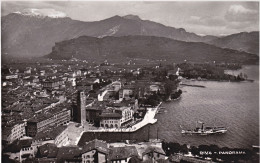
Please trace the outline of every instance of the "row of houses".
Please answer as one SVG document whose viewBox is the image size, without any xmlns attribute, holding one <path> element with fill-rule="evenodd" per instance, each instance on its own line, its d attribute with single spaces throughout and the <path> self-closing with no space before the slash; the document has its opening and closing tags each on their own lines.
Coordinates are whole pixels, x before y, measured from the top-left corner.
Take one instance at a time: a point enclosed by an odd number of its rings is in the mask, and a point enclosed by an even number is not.
<svg viewBox="0 0 260 163">
<path fill-rule="evenodd" d="M 17 148 L 16 152 L 9 156 L 20 162 L 36 162 L 43 163 L 41 162 L 64 163 L 72 162 L 75 163 L 126 163 L 130 162 L 134 163 L 149 162 L 159 162 L 166 161 L 168 158 L 162 148 L 161 143 L 150 143 L 150 142 L 138 144 L 126 144 L 122 143 L 118 145 L 116 144 L 109 144 L 104 141 L 95 139 L 89 142 L 87 142 L 82 146 L 57 146 L 53 139 L 40 144 L 34 140 L 24 140 L 23 144 L 21 144 L 11 147 L 13 148 Z M 58 134 L 61 135 L 67 135 L 66 134 Z"/>
<path fill-rule="evenodd" d="M 61 147 L 68 144 L 69 140 L 69 138 L 68 134 L 69 134 L 67 126 L 55 126 L 55 125 L 47 128 L 38 133 L 32 138 L 28 137 L 24 137 L 19 140 L 17 140 L 13 143 L 8 145 L 3 149 L 3 153 L 9 153 L 9 158 L 21 162 L 27 158 L 30 157 L 35 157 L 39 148 L 40 147 L 46 144 L 52 144 L 56 147 Z"/>
<path fill-rule="evenodd" d="M 33 137 L 37 135 L 37 133 L 38 133 L 51 126 L 58 126 L 68 124 L 71 119 L 71 110 L 65 105 L 62 104 L 57 106 L 45 109 L 40 110 L 38 113 L 33 115 L 33 117 L 27 119 L 29 120 L 24 120 L 16 121 L 18 120 L 10 121 L 10 120 L 2 124 L 2 128 L 3 134 L 2 140 L 6 141 L 7 143 L 11 143 L 16 140 L 21 138 L 24 136 L 28 136 Z"/>
<path fill-rule="evenodd" d="M 26 132 L 27 130 L 27 136 L 33 137 L 39 132 L 50 126 L 56 126 L 68 124 L 71 118 L 71 110 L 67 108 L 63 108 L 64 106 L 60 105 L 62 106 L 55 107 L 50 109 L 44 110 L 43 111 L 27 121 Z"/>
</svg>

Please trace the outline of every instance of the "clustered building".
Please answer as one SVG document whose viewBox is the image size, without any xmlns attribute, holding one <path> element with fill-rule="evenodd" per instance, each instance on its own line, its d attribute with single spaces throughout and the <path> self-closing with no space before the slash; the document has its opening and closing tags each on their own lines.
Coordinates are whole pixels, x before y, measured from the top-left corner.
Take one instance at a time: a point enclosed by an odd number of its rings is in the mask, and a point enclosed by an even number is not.
<svg viewBox="0 0 260 163">
<path fill-rule="evenodd" d="M 100 82 L 98 77 L 90 77 L 90 74 L 94 72 L 90 70 L 82 70 L 70 67 L 65 69 L 59 65 L 41 65 L 38 63 L 32 67 L 20 68 L 2 67 L 3 76 L 2 77 L 2 112 L 3 110 L 2 119 L 2 123 L 3 139 L 5 143 L 10 143 L 25 136 L 34 137 L 37 133 L 42 131 L 51 126 L 65 125 L 73 119 L 71 101 L 76 94 L 78 90 L 76 86 L 76 81 L 82 79 L 92 87 L 94 83 Z M 86 77 L 82 77 L 83 73 Z"/>
<path fill-rule="evenodd" d="M 33 117 L 27 121 L 26 132 L 27 130 L 27 135 L 33 137 L 38 133 L 51 126 L 58 126 L 68 124 L 71 118 L 71 110 L 70 110 L 66 108 L 62 105 L 46 110 L 44 110 L 40 113 Z"/>
<path fill-rule="evenodd" d="M 158 159 L 165 158 L 165 153 L 160 149 L 144 151 L 140 152 L 135 146 L 117 147 L 111 146 L 107 143 L 96 139 L 87 143 L 83 146 L 68 146 L 70 142 L 68 124 L 73 121 L 81 125 L 86 131 L 90 126 L 99 129 L 115 128 L 119 129 L 131 126 L 144 116 L 146 110 L 139 107 L 138 98 L 143 98 L 156 92 L 164 92 L 163 84 L 159 82 L 152 82 L 148 79 L 138 79 L 139 75 L 143 73 L 150 75 L 156 70 L 148 69 L 117 67 L 110 65 L 106 62 L 103 66 L 94 64 L 90 64 L 86 69 L 85 63 L 80 65 L 73 63 L 65 66 L 61 64 L 48 64 L 46 65 L 38 63 L 30 67 L 20 68 L 2 67 L 2 127 L 3 153 L 8 154 L 8 159 L 31 162 L 80 162 L 84 163 L 97 162 L 129 162 L 130 159 L 135 160 Z M 127 75 L 135 77 L 135 80 L 126 80 Z M 153 157 L 156 152 L 158 157 Z"/>
<path fill-rule="evenodd" d="M 25 140 L 21 140 L 20 144 L 18 144 L 12 147 L 16 149 L 16 151 L 13 155 L 13 157 L 18 157 L 20 162 L 50 162 L 59 163 L 63 162 L 90 163 L 116 163 L 120 162 L 123 163 L 132 162 L 136 163 L 153 162 L 164 162 L 168 158 L 165 153 L 162 149 L 160 143 L 144 143 L 141 145 L 136 145 L 134 144 L 130 145 L 119 146 L 115 144 L 110 144 L 104 141 L 96 139 L 85 143 L 83 146 L 58 146 L 57 143 L 52 143 L 58 138 L 53 138 L 61 131 L 55 131 L 55 134 L 50 135 L 52 136 L 49 141 L 39 146 L 38 140 L 30 140 L 32 141 Z M 41 137 L 37 135 L 37 139 Z M 26 158 L 26 155 L 31 156 Z M 66 135 L 64 134 L 58 134 L 61 135 Z M 11 150 L 10 148 L 6 150 Z"/>
</svg>

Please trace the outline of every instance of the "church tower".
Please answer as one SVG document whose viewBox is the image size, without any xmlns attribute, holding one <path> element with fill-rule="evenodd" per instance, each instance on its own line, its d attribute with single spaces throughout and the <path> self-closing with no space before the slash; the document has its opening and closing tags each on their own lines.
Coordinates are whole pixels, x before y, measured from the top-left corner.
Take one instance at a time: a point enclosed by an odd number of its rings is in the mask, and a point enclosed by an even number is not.
<svg viewBox="0 0 260 163">
<path fill-rule="evenodd" d="M 77 102 L 77 122 L 80 123 L 81 123 L 82 127 L 83 125 L 86 121 L 86 96 L 84 92 L 85 91 L 78 91 Z"/>
</svg>

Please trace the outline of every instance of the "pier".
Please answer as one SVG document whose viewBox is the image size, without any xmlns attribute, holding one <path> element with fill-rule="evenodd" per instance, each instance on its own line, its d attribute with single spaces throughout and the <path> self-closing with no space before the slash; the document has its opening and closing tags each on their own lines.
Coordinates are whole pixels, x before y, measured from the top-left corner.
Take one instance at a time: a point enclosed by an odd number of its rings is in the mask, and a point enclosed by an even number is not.
<svg viewBox="0 0 260 163">
<path fill-rule="evenodd" d="M 187 84 L 181 83 L 180 85 L 186 86 L 197 87 L 205 88 L 205 86 L 201 85 Z"/>
</svg>

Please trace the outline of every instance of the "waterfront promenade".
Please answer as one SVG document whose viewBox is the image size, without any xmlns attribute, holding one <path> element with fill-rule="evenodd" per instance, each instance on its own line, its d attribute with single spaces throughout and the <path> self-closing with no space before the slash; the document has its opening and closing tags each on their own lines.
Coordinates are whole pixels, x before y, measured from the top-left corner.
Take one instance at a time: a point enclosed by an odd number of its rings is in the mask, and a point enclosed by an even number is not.
<svg viewBox="0 0 260 163">
<path fill-rule="evenodd" d="M 159 107 L 162 104 L 160 103 L 159 105 L 153 108 L 147 108 L 147 111 L 142 121 L 139 122 L 130 127 L 126 128 L 104 128 L 100 127 L 95 129 L 89 129 L 85 132 L 134 132 L 145 126 L 149 124 L 153 124 L 157 122 L 157 119 L 155 119 L 155 116 L 158 111 Z"/>
</svg>

